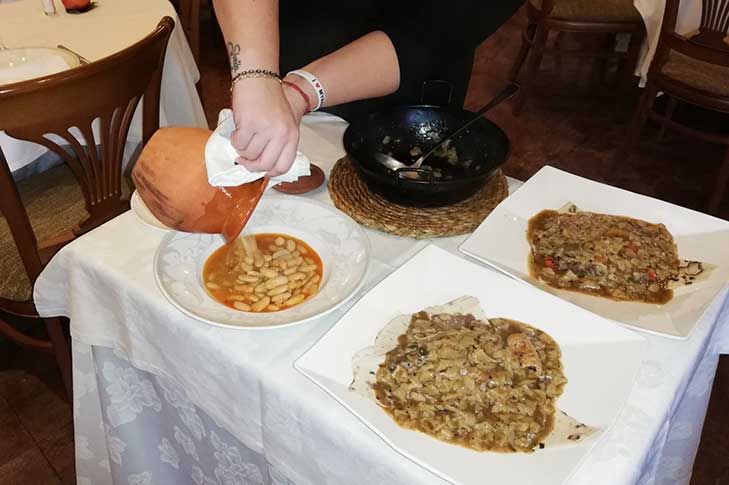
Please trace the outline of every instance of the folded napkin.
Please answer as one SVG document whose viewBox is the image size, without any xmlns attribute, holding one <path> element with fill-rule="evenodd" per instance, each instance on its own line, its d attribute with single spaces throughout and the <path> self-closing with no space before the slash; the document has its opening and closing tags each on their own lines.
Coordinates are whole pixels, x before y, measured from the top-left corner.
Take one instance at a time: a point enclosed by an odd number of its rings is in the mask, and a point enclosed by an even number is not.
<svg viewBox="0 0 729 485">
<path fill-rule="evenodd" d="M 251 172 L 242 165 L 234 163 L 239 156 L 230 141 L 231 133 L 236 129 L 231 109 L 223 109 L 219 114 L 217 127 L 208 141 L 205 150 L 205 160 L 209 183 L 213 186 L 237 186 L 257 180 L 265 176 L 265 172 Z M 279 176 L 271 178 L 272 185 L 281 182 L 292 182 L 303 176 L 310 175 L 310 160 L 298 151 L 296 159 L 288 172 Z"/>
<path fill-rule="evenodd" d="M 36 56 L 24 58 L 19 51 L 13 49 L 9 49 L 5 51 L 0 51 L 0 85 L 32 79 L 66 70 L 71 66 L 61 56 L 55 55 L 50 55 L 44 52 Z"/>
</svg>

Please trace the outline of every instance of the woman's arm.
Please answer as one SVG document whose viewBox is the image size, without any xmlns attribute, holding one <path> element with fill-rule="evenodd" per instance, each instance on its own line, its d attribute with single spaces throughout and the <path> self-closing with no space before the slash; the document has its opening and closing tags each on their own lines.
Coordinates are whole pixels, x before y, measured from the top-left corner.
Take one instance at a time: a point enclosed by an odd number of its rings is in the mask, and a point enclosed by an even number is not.
<svg viewBox="0 0 729 485">
<path fill-rule="evenodd" d="M 232 106 L 236 127 L 231 137 L 231 141 L 241 157 L 238 161 L 251 170 L 267 170 L 272 177 L 284 173 L 289 169 L 295 157 L 298 140 L 298 123 L 293 114 L 279 82 L 275 79 L 261 78 L 249 78 L 238 81 L 232 88 Z M 244 71 L 254 69 L 264 69 L 278 72 L 279 58 L 278 0 L 214 0 L 215 11 L 227 45 L 232 76 Z"/>
<path fill-rule="evenodd" d="M 320 58 L 303 67 L 303 69 L 312 73 L 320 80 L 326 91 L 326 99 L 325 106 L 332 106 L 358 100 L 384 96 L 396 92 L 400 81 L 400 70 L 394 46 L 387 35 L 380 31 L 367 34 L 330 54 Z M 309 83 L 297 75 L 286 76 L 286 81 L 294 83 L 306 92 L 312 104 L 316 104 L 316 93 Z M 288 97 L 294 101 L 292 108 L 299 119 L 305 106 L 300 96 L 294 96 L 292 88 L 285 88 Z"/>
</svg>

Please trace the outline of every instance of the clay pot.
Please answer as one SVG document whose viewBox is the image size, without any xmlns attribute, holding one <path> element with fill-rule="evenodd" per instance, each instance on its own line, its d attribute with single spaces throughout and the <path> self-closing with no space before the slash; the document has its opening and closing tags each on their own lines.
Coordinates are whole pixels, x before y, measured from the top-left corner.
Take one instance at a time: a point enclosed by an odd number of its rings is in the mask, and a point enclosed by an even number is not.
<svg viewBox="0 0 729 485">
<path fill-rule="evenodd" d="M 267 185 L 267 178 L 236 187 L 214 187 L 209 184 L 204 161 L 205 145 L 212 132 L 206 129 L 183 127 L 171 127 L 158 130 L 144 148 L 131 174 L 138 193 L 151 212 L 164 224 L 178 231 L 202 233 L 221 233 L 227 242 L 237 238 L 250 217 Z"/>
</svg>

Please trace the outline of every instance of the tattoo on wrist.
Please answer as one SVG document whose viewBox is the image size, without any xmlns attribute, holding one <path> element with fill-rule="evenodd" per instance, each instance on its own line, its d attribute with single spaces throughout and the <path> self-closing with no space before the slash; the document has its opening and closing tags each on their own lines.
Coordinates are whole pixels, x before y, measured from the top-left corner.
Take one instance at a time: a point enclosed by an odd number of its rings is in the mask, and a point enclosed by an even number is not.
<svg viewBox="0 0 729 485">
<path fill-rule="evenodd" d="M 234 74 L 239 70 L 241 64 L 240 57 L 240 44 L 234 44 L 231 42 L 227 43 L 228 50 L 231 69 L 231 73 Z"/>
</svg>

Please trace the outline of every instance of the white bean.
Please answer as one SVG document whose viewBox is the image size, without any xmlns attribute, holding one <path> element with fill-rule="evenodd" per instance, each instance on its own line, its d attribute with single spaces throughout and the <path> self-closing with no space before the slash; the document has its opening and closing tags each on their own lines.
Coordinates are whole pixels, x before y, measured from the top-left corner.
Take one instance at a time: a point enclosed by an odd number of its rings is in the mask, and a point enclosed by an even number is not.
<svg viewBox="0 0 729 485">
<path fill-rule="evenodd" d="M 256 312 L 260 312 L 261 311 L 269 305 L 271 301 L 271 297 L 265 296 L 251 306 L 251 309 Z"/>
<path fill-rule="evenodd" d="M 271 301 L 275 303 L 281 303 L 287 300 L 292 296 L 290 292 L 287 292 L 271 297 Z"/>
<path fill-rule="evenodd" d="M 274 278 L 273 278 L 266 281 L 265 286 L 266 289 L 269 290 L 274 288 L 288 283 L 290 279 L 286 276 L 279 276 Z"/>
<path fill-rule="evenodd" d="M 278 276 L 278 274 L 275 270 L 267 268 L 263 268 L 260 273 L 266 278 L 273 278 L 277 276 Z"/>
<path fill-rule="evenodd" d="M 303 288 L 303 292 L 307 294 L 312 295 L 317 292 L 318 286 L 318 285 L 311 283 Z"/>
<path fill-rule="evenodd" d="M 304 301 L 305 299 L 305 295 L 301 294 L 297 294 L 285 301 L 284 305 L 287 306 L 293 306 L 298 304 Z"/>
<path fill-rule="evenodd" d="M 218 290 L 216 289 L 221 289 L 221 286 L 217 284 L 212 282 L 208 282 L 206 285 L 209 289 Z"/>
<path fill-rule="evenodd" d="M 235 301 L 233 304 L 234 308 L 235 308 L 242 311 L 248 312 L 251 310 L 251 306 L 247 304 L 240 301 Z"/>
<path fill-rule="evenodd" d="M 290 276 L 289 275 L 289 280 L 296 281 L 305 279 L 307 275 L 304 273 L 300 271 L 296 273 L 295 273 Z"/>
<path fill-rule="evenodd" d="M 267 295 L 273 297 L 273 296 L 285 293 L 289 291 L 288 284 L 284 284 L 280 286 L 269 290 L 268 289 Z"/>
<path fill-rule="evenodd" d="M 283 246 L 285 242 L 285 240 L 281 237 L 277 237 L 274 242 L 275 245 L 278 246 Z"/>
<path fill-rule="evenodd" d="M 286 248 L 289 250 L 287 251 L 293 252 L 296 248 L 296 243 L 292 240 L 288 240 L 286 243 Z"/>
</svg>

